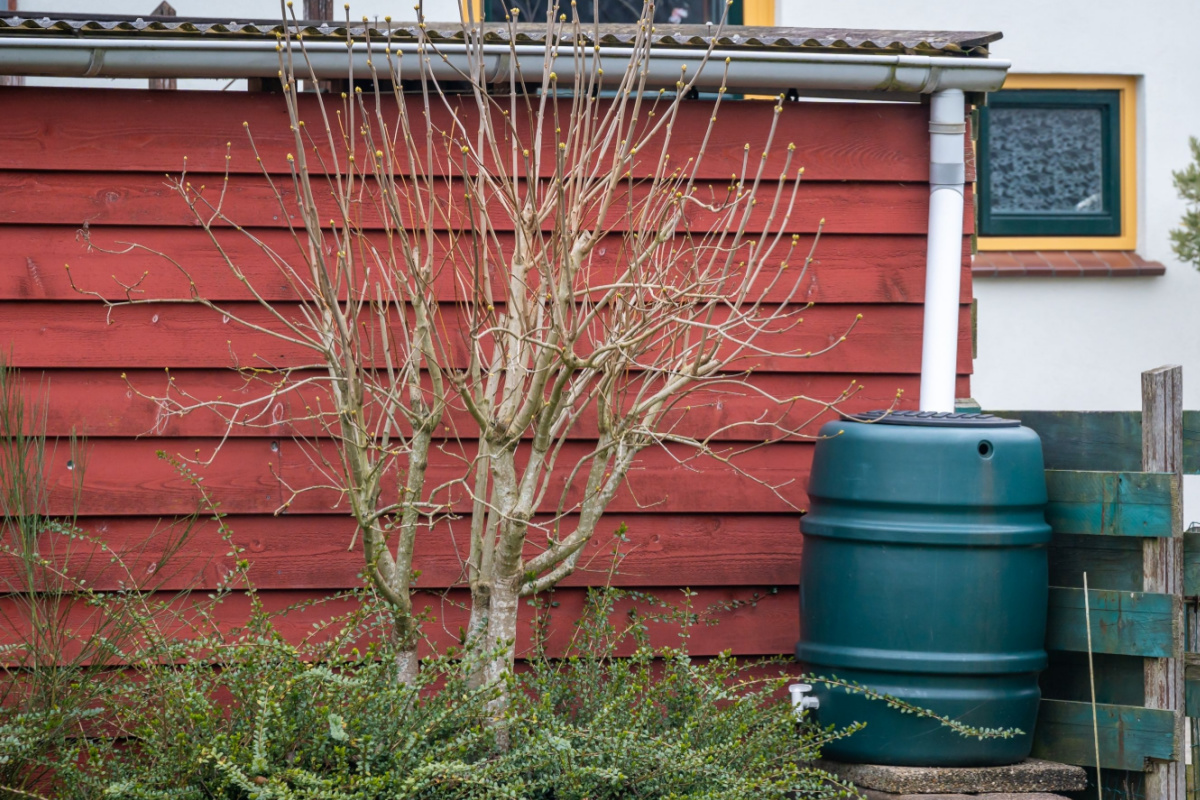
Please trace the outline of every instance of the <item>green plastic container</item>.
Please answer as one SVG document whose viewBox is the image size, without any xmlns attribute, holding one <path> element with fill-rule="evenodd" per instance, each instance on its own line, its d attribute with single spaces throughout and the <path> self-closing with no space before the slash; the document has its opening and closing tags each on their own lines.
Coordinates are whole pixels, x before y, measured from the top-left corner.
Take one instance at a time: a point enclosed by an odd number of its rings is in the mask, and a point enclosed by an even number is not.
<svg viewBox="0 0 1200 800">
<path fill-rule="evenodd" d="M 1039 701 L 1038 674 L 1046 665 L 1044 642 L 1048 597 L 1046 499 L 1041 443 L 1037 434 L 1014 421 L 983 415 L 906 413 L 881 417 L 879 422 L 832 422 L 821 428 L 809 486 L 810 507 L 800 524 L 804 539 L 800 585 L 800 637 L 795 654 L 811 674 L 847 679 L 979 728 L 1019 728 L 1024 734 L 1010 739 L 968 739 L 932 720 L 898 712 L 883 703 L 818 684 L 813 689 L 821 704 L 815 715 L 822 725 L 867 722 L 866 729 L 824 748 L 825 757 L 842 762 L 924 766 L 979 766 L 1017 763 L 1029 755 Z"/>
</svg>

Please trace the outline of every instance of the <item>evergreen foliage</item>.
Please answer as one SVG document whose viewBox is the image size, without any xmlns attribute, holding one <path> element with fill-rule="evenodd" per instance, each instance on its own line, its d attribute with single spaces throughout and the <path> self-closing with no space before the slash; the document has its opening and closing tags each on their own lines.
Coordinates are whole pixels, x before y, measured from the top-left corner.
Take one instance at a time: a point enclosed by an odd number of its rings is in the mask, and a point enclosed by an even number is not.
<svg viewBox="0 0 1200 800">
<path fill-rule="evenodd" d="M 1171 231 L 1172 248 L 1177 257 L 1182 261 L 1200 269 L 1200 139 L 1191 137 L 1189 142 L 1193 160 L 1185 169 L 1173 172 L 1174 185 L 1181 198 L 1187 202 L 1188 206 L 1177 228 Z"/>
</svg>

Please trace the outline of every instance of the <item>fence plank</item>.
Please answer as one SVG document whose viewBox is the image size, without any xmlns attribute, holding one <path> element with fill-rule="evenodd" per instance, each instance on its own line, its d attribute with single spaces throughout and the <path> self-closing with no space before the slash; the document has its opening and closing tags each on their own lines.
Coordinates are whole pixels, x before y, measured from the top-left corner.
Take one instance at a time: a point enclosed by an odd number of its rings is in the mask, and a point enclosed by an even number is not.
<svg viewBox="0 0 1200 800">
<path fill-rule="evenodd" d="M 1047 469 L 1141 471 L 1141 411 L 1091 411 L 987 410 L 992 414 L 1021 420 L 1023 424 L 1037 431 L 1042 438 Z M 1200 474 L 1200 411 L 1183 411 L 1183 474 Z"/>
<path fill-rule="evenodd" d="M 1185 715 L 1185 693 L 1182 625 L 1173 640 L 1170 657 L 1146 660 L 1145 669 L 1146 707 L 1171 712 L 1174 735 L 1172 753 L 1147 768 L 1146 797 L 1150 800 L 1183 800 L 1186 792 L 1185 778 L 1186 768 L 1183 750 Z M 1142 469 L 1146 471 L 1179 473 L 1174 478 L 1179 485 L 1176 494 L 1181 494 L 1183 461 L 1182 368 L 1176 364 L 1142 372 Z M 1161 592 L 1182 597 L 1184 586 L 1182 520 L 1182 502 L 1172 504 L 1172 538 L 1143 540 L 1144 589 L 1149 592 Z"/>
<path fill-rule="evenodd" d="M 1082 587 L 1082 573 L 1088 573 L 1090 585 L 1105 589 L 1129 591 L 1141 591 L 1143 583 L 1143 566 L 1142 541 L 1138 538 L 1057 534 L 1052 539 L 1049 549 L 1050 586 Z"/>
<path fill-rule="evenodd" d="M 1188 664 L 1185 669 L 1185 705 L 1187 717 L 1200 719 L 1200 664 Z"/>
<path fill-rule="evenodd" d="M 1055 533 L 1145 537 L 1169 537 L 1173 535 L 1173 508 L 1179 501 L 1174 473 L 1047 470 L 1046 477 L 1049 500 L 1045 517 Z"/>
<path fill-rule="evenodd" d="M 1192 531 L 1184 533 L 1184 594 L 1190 597 L 1200 596 L 1200 531 Z"/>
<path fill-rule="evenodd" d="M 1144 708 L 1133 706 L 1097 704 L 1097 725 L 1099 734 L 1101 769 L 1146 770 L 1146 759 L 1170 759 L 1176 748 L 1175 714 L 1169 710 Z M 1038 723 L 1034 735 L 1032 756 L 1075 765 L 1096 766 L 1091 703 L 1051 700 L 1043 700 L 1040 706 Z"/>
<path fill-rule="evenodd" d="M 1105 590 L 1088 590 L 1092 621 L 1092 647 L 1094 652 L 1162 658 L 1171 657 L 1175 640 L 1181 636 L 1182 600 L 1176 595 Z M 1051 587 L 1046 645 L 1048 649 L 1086 652 L 1088 646 L 1085 621 L 1083 589 Z"/>
</svg>

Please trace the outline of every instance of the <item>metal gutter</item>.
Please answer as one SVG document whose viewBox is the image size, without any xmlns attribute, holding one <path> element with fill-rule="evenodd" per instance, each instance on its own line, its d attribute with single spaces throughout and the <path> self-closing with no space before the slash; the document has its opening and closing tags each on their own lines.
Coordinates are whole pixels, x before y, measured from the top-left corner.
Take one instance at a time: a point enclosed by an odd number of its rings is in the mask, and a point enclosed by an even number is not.
<svg viewBox="0 0 1200 800">
<path fill-rule="evenodd" d="M 651 47 L 649 84 L 673 87 L 683 73 L 689 80 L 699 72 L 695 88 L 708 91 L 719 87 L 729 58 L 726 86 L 730 91 L 829 91 L 927 93 L 948 89 L 976 92 L 996 91 L 1003 82 L 1010 63 L 1006 60 L 943 56 L 818 53 L 727 48 L 713 50 L 704 64 L 704 49 Z M 276 77 L 279 63 L 275 40 L 207 40 L 127 38 L 55 38 L 41 36 L 5 36 L 0 41 L 0 74 L 57 77 L 147 78 L 221 78 Z M 490 82 L 508 79 L 508 60 L 515 55 L 522 74 L 541 77 L 546 66 L 545 45 L 429 43 L 428 71 L 438 80 L 459 80 L 482 50 L 484 73 Z M 381 60 L 386 54 L 387 43 L 305 41 L 304 46 L 318 79 L 346 78 L 352 68 L 355 78 L 370 78 L 369 55 Z M 598 64 L 614 84 L 624 72 L 635 48 L 602 46 L 598 54 L 576 61 L 568 44 L 550 64 L 562 83 L 572 81 L 578 64 L 589 72 Z M 417 42 L 392 43 L 393 52 L 416 57 Z"/>
</svg>

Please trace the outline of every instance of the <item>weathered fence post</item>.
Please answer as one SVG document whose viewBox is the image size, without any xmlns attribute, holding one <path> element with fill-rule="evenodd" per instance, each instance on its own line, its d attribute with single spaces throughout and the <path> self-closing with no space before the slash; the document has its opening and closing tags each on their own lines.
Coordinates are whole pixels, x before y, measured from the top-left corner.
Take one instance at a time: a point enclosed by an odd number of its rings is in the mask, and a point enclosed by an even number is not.
<svg viewBox="0 0 1200 800">
<path fill-rule="evenodd" d="M 1149 537 L 1143 541 L 1143 579 L 1145 591 L 1170 594 L 1180 598 L 1184 593 L 1184 575 L 1182 501 L 1183 444 L 1182 369 L 1177 365 L 1169 365 L 1142 373 L 1142 467 L 1145 472 L 1175 472 L 1175 489 L 1173 493 L 1171 537 Z M 1145 659 L 1145 707 L 1175 711 L 1175 760 L 1153 763 L 1146 775 L 1146 800 L 1185 800 L 1184 705 L 1184 643 L 1181 635 L 1172 642 L 1172 657 Z"/>
</svg>

